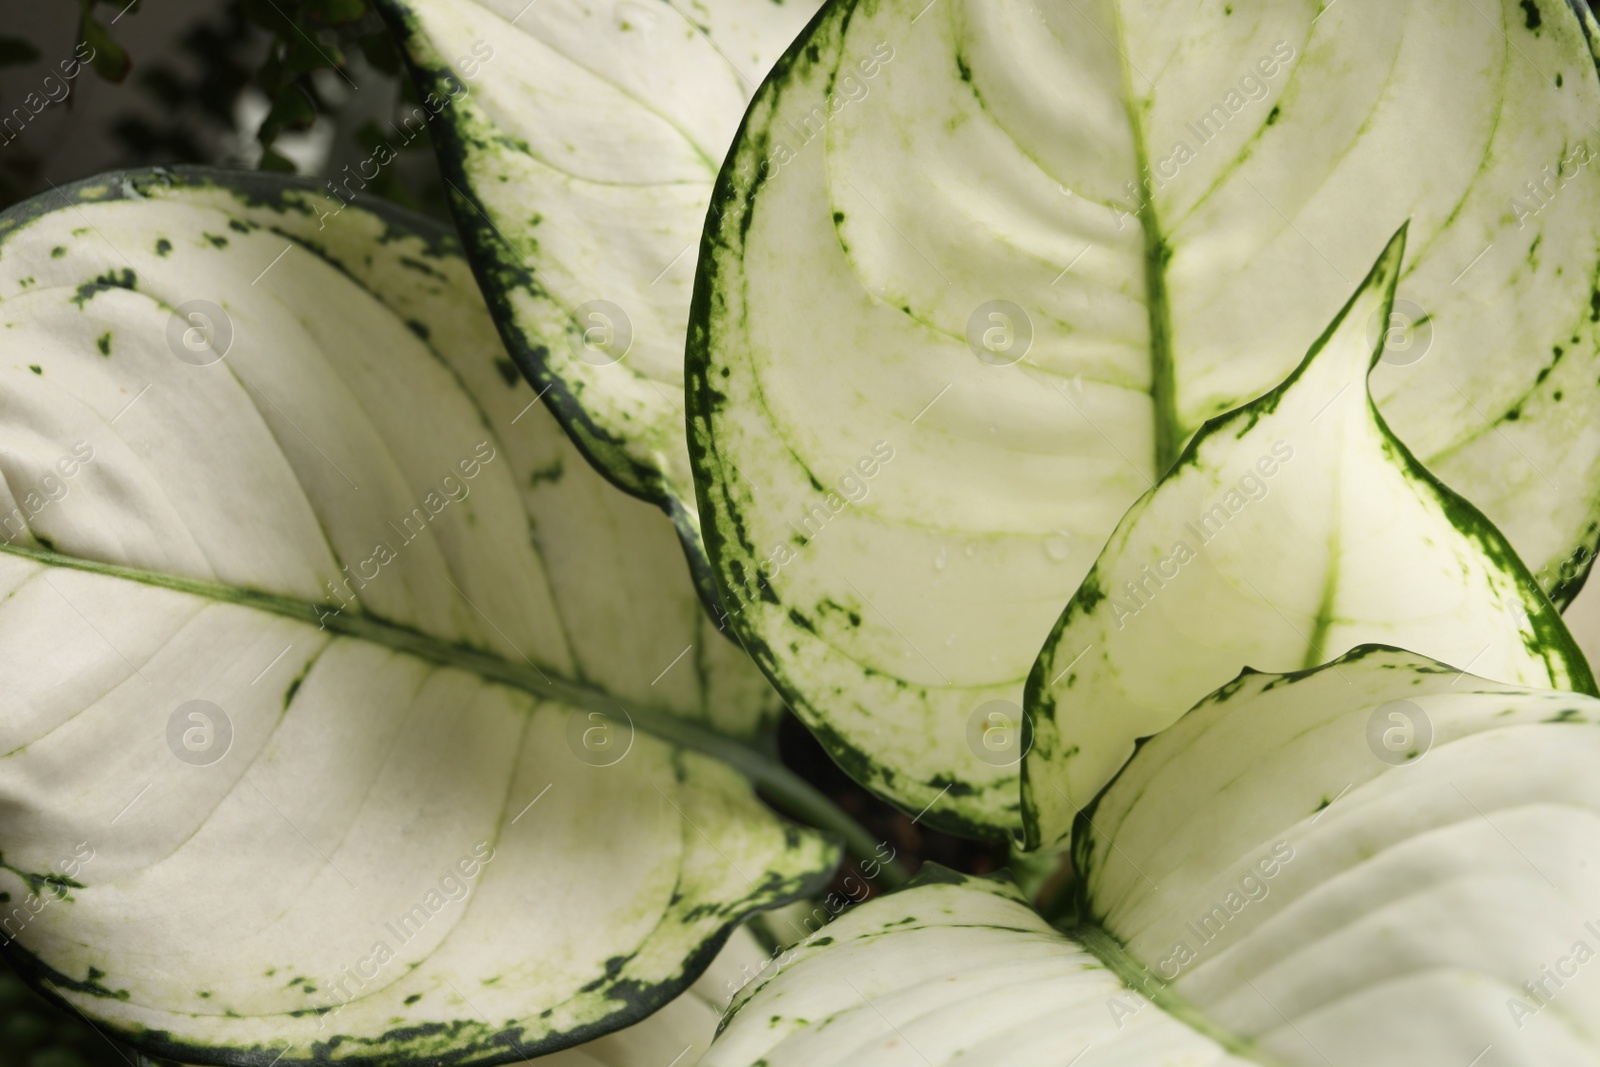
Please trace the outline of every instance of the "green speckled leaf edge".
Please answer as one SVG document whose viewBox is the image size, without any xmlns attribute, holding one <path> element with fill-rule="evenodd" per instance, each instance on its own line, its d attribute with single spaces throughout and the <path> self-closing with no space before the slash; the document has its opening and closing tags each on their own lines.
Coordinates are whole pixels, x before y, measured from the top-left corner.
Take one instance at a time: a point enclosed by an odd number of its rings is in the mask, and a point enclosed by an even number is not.
<svg viewBox="0 0 1600 1067">
<path fill-rule="evenodd" d="M 740 603 L 735 583 L 760 590 L 756 595 L 773 603 L 779 602 L 767 584 L 743 574 L 741 557 L 757 559 L 761 554 L 743 540 L 737 509 L 726 488 L 740 480 L 736 473 L 724 479 L 716 474 L 722 464 L 708 414 L 722 401 L 711 376 L 710 325 L 721 266 L 718 255 L 737 255 L 733 234 L 741 240 L 749 221 L 749 208 L 764 178 L 757 164 L 766 157 L 748 133 L 766 123 L 787 83 L 806 65 L 823 61 L 819 40 L 826 35 L 842 40 L 855 4 L 834 0 L 825 6 L 774 68 L 752 102 L 713 192 L 711 219 L 703 236 L 686 352 L 685 379 L 690 455 L 699 488 L 701 530 L 708 566 L 723 603 Z M 857 781 L 882 796 L 897 772 L 828 724 L 826 718 L 812 711 L 804 698 L 806 688 L 789 682 L 781 659 L 758 636 L 736 624 L 730 627 L 748 652 L 841 767 Z M 972 790 L 966 782 L 930 783 L 929 792 L 944 786 L 949 803 L 924 811 L 920 817 L 935 829 L 976 838 L 1004 838 L 1012 828 L 962 803 Z M 740 174 L 758 175 L 747 189 Z M 730 516 L 725 522 L 718 520 L 719 507 Z"/>
<path fill-rule="evenodd" d="M 677 529 L 692 576 L 706 605 L 730 639 L 737 636 L 725 626 L 727 614 L 703 544 L 694 485 L 678 485 L 668 471 L 633 454 L 628 440 L 621 438 L 586 408 L 567 380 L 549 369 L 546 346 L 519 326 L 510 295 L 517 290 L 537 294 L 544 292 L 531 265 L 511 252 L 504 237 L 474 199 L 466 167 L 473 138 L 504 138 L 500 130 L 466 121 L 452 121 L 448 111 L 429 114 L 428 122 L 441 172 L 450 186 L 447 198 L 468 258 L 508 352 L 527 378 L 532 381 L 575 444 L 596 469 L 622 489 L 664 509 Z M 420 18 L 405 0 L 378 0 L 376 6 L 390 27 L 419 96 L 431 93 L 452 97 L 445 79 L 455 77 L 419 24 Z"/>
</svg>

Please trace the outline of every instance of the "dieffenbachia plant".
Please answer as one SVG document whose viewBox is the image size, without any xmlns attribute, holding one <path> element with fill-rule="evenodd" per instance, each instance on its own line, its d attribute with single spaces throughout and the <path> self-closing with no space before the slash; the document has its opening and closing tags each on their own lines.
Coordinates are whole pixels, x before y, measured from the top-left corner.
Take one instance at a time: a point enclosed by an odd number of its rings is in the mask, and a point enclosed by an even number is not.
<svg viewBox="0 0 1600 1067">
<path fill-rule="evenodd" d="M 711 958 L 755 975 L 704 1062 L 722 1067 L 831 1064 L 1431 1064 L 1600 1062 L 1600 998 L 1575 978 L 1597 949 L 1600 698 L 1559 614 L 1593 551 L 1600 480 L 1600 192 L 1577 180 L 1600 109 L 1589 16 L 1557 1 L 1152 5 L 1045 0 L 845 0 L 606 4 L 384 0 L 434 132 L 465 245 L 421 220 L 295 185 L 192 172 L 111 174 L 0 216 L 0 732 L 0 948 L 43 990 L 154 1058 L 231 1066 L 486 1067 L 553 1053 L 551 1063 L 678 1064 L 705 1035 Z M 862 848 L 861 831 L 769 755 L 783 697 L 857 778 L 931 823 L 1071 853 L 1073 881 L 1044 918 L 1012 884 L 938 871 L 767 956 L 734 930 L 753 913 L 823 889 L 839 845 L 777 815 L 755 793 Z"/>
<path fill-rule="evenodd" d="M 697 252 L 714 180 L 754 89 L 818 7 L 820 0 L 716 0 L 579 3 L 518 0 L 379 0 L 403 46 L 422 104 L 413 115 L 431 126 L 458 227 L 508 349 L 587 456 L 618 485 L 666 508 L 679 526 L 709 602 L 716 597 L 698 547 L 699 518 L 684 436 L 683 351 Z"/>
<path fill-rule="evenodd" d="M 995 0 L 838 0 L 825 8 L 759 91 L 716 188 L 701 261 L 687 360 L 690 433 L 707 549 L 735 630 L 798 712 L 860 781 L 935 825 L 999 834 L 1018 830 L 1019 708 L 1032 658 L 1129 505 L 1163 478 L 1204 423 L 1277 387 L 1318 339 L 1397 226 L 1410 219 L 1409 251 L 1392 314 L 1348 327 L 1384 348 L 1371 390 L 1395 440 L 1502 530 L 1507 541 L 1559 604 L 1572 596 L 1593 547 L 1600 510 L 1600 281 L 1600 186 L 1586 175 L 1600 121 L 1600 93 L 1586 8 L 1560 0 L 1155 3 Z M 1451 537 L 1477 538 L 1475 517 Z M 1357 384 L 1340 403 L 1361 406 Z"/>
<path fill-rule="evenodd" d="M 29 202 L 0 216 L 0 588 L 0 923 L 10 960 L 45 991 L 154 1056 L 204 1063 L 498 1064 L 570 1046 L 644 1018 L 690 984 L 742 917 L 825 885 L 838 851 L 824 836 L 780 820 L 757 800 L 751 780 L 796 809 L 820 799 L 753 745 L 776 708 L 763 679 L 704 614 L 666 517 L 596 475 L 508 362 L 453 236 L 413 216 L 344 206 L 303 184 L 159 171 L 110 175 Z"/>
<path fill-rule="evenodd" d="M 1077 824 L 1079 916 L 1058 931 L 1045 923 L 1005 884 L 947 874 L 860 907 L 788 953 L 740 999 L 705 1064 L 709 1067 L 884 1067 L 1234 1064 L 1511 1065 L 1589 1064 L 1600 1060 L 1600 988 L 1582 972 L 1599 958 L 1600 789 L 1591 768 L 1600 756 L 1600 699 L 1499 684 L 1414 654 L 1367 645 L 1312 671 L 1277 676 L 1247 671 L 1147 743 Z"/>
</svg>

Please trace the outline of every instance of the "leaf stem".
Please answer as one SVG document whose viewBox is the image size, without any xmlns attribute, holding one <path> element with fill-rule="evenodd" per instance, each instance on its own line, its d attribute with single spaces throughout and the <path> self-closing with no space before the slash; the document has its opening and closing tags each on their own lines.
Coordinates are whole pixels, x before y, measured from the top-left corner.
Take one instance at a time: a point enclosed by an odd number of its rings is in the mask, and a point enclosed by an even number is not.
<svg viewBox="0 0 1600 1067">
<path fill-rule="evenodd" d="M 1172 322 L 1165 273 L 1170 250 L 1161 229 L 1155 207 L 1147 147 L 1139 101 L 1133 87 L 1124 28 L 1120 13 L 1115 15 L 1121 61 L 1125 104 L 1135 155 L 1135 200 L 1144 242 L 1144 268 L 1148 319 L 1154 442 L 1154 475 L 1158 479 L 1167 473 L 1180 454 L 1181 438 L 1177 413 L 1175 370 L 1172 355 Z"/>
<path fill-rule="evenodd" d="M 881 870 L 879 880 L 890 889 L 904 886 L 911 878 L 897 861 L 884 862 L 878 852 L 880 843 L 857 822 L 808 782 L 779 762 L 739 742 L 714 733 L 685 720 L 650 712 L 635 715 L 636 725 L 658 737 L 716 758 L 734 767 L 755 784 L 776 807 L 818 829 L 835 834 L 842 839 L 847 852 L 858 861 L 875 863 Z"/>
</svg>

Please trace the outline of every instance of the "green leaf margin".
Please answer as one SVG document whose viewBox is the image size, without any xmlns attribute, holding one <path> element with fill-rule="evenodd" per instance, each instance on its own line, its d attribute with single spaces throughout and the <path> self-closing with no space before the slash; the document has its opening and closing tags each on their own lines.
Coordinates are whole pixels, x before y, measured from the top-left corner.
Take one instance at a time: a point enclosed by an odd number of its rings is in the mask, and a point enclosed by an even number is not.
<svg viewBox="0 0 1600 1067">
<path fill-rule="evenodd" d="M 468 260 L 509 356 L 545 401 L 579 451 L 601 475 L 620 489 L 664 510 L 678 533 L 696 589 L 719 624 L 728 616 L 691 512 L 661 470 L 630 457 L 626 442 L 595 421 L 564 379 L 549 370 L 547 345 L 520 329 L 509 294 L 518 290 L 548 297 L 531 266 L 516 253 L 471 196 L 465 163 L 474 146 L 505 139 L 507 135 L 492 125 L 451 121 L 444 112 L 425 111 L 439 167 L 448 187 L 446 196 Z M 372 0 L 396 40 L 418 97 L 453 95 L 446 80 L 457 77 L 446 62 L 439 60 L 419 19 L 404 0 Z M 432 56 L 435 62 L 424 63 L 415 58 L 418 52 Z"/>
</svg>

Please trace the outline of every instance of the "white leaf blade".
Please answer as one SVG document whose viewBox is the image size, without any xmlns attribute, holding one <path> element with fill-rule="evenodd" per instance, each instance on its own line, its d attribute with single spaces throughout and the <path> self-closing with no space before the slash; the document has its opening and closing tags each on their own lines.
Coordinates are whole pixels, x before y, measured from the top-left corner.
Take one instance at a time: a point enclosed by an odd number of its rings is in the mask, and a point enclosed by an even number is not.
<svg viewBox="0 0 1600 1067">
<path fill-rule="evenodd" d="M 1051 843 L 1071 835 L 1073 816 L 1095 797 L 1133 753 L 1136 742 L 1174 723 L 1200 698 L 1249 668 L 1278 671 L 1310 668 L 1364 643 L 1404 646 L 1506 683 L 1595 692 L 1589 668 L 1554 610 L 1498 531 L 1411 459 L 1367 399 L 1366 376 L 1382 352 L 1369 324 L 1387 320 L 1402 267 L 1406 231 L 1400 231 L 1297 370 L 1278 388 L 1203 427 L 1168 474 L 1126 515 L 1048 639 L 1031 676 L 1026 701 L 1035 740 L 1025 759 L 1024 809 L 1032 840 Z"/>
<path fill-rule="evenodd" d="M 818 5 L 725 0 L 695 5 L 692 16 L 676 6 L 632 3 L 589 9 L 507 0 L 396 0 L 384 6 L 405 47 L 413 78 L 440 103 L 428 108 L 459 224 L 509 348 L 527 373 L 551 391 L 551 407 L 595 466 L 620 486 L 669 508 L 696 557 L 697 512 L 682 432 L 682 349 L 698 242 L 716 172 L 754 87 Z M 580 313 L 595 300 L 607 302 L 599 320 Z M 597 345 L 586 345 L 592 324 L 610 332 Z"/>
<path fill-rule="evenodd" d="M 839 375 L 796 371 L 763 390 L 746 374 L 722 375 L 703 359 L 710 337 L 690 336 L 691 450 L 699 469 L 704 514 L 721 517 L 702 528 L 730 618 L 742 641 L 841 766 L 869 787 L 936 825 L 981 834 L 1016 820 L 1015 768 L 991 767 L 965 750 L 966 714 L 937 716 L 930 709 L 946 686 L 971 710 L 1008 688 L 975 684 L 1009 638 L 1004 631 L 963 632 L 925 611 L 929 593 L 987 598 L 995 573 L 1033 572 L 1038 564 L 1002 542 L 977 566 L 959 541 L 944 547 L 943 531 L 914 529 L 892 554 L 862 568 L 859 553 L 878 534 L 880 511 L 905 512 L 896 485 L 927 481 L 934 470 L 965 471 L 955 447 L 932 454 L 907 448 L 907 427 L 936 426 L 946 404 L 983 405 L 987 397 L 950 390 L 948 377 L 904 362 L 921 380 L 896 398 L 897 427 L 865 410 Z M 795 90 L 757 96 L 747 129 L 811 130 L 805 123 L 845 51 L 846 8 L 828 11 L 811 29 L 807 51 L 793 52 L 774 75 Z M 820 349 L 881 351 L 895 339 L 884 323 L 885 311 L 831 270 L 808 272 L 807 289 L 820 290 L 834 313 L 804 325 L 821 332 Z M 701 297 L 714 302 L 713 317 L 741 318 L 745 289 L 719 281 L 725 271 L 759 272 L 767 284 L 777 284 L 813 255 L 843 258 L 834 232 L 802 227 L 784 235 L 785 255 L 734 265 L 720 251 L 707 260 Z M 747 137 L 737 147 L 726 174 L 769 172 L 768 194 L 813 212 L 828 203 L 821 182 L 828 157 L 816 141 L 800 144 L 789 156 Z M 869 84 L 887 78 L 901 60 L 896 49 L 873 51 L 887 37 L 866 34 L 848 60 Z M 790 412 L 828 412 L 825 425 L 794 416 L 784 425 L 803 438 L 803 449 L 765 422 L 707 415 L 778 407 Z M 723 208 L 719 242 L 744 232 L 750 205 L 733 195 Z M 752 342 L 756 350 L 779 345 L 802 323 L 781 320 Z M 862 655 L 872 672 L 836 658 L 835 647 L 870 641 Z M 827 466 L 800 460 L 826 440 Z M 887 456 L 868 480 L 860 463 Z M 767 222 L 751 218 L 749 232 L 758 238 Z M 951 500 L 948 491 L 935 488 L 936 500 Z M 835 704 L 856 709 L 841 717 Z"/>
<path fill-rule="evenodd" d="M 787 1067 L 792 1064 L 937 1065 L 959 1063 L 1068 1065 L 1083 1061 L 1127 1065 L 1248 1063 L 1144 1001 L 1079 945 L 1045 925 L 1009 884 L 944 873 L 943 877 L 858 906 L 801 946 L 738 1005 L 703 1062 L 708 1067 Z"/>
<path fill-rule="evenodd" d="M 1399 650 L 1366 645 L 1328 667 L 1288 677 L 1248 673 L 1148 743 L 1096 806 L 1078 846 L 1088 913 L 1140 963 L 1153 987 L 1174 994 L 1283 1062 L 1466 1063 L 1492 1045 L 1499 1063 L 1591 1062 L 1595 1057 L 1593 986 L 1580 977 L 1531 996 L 1523 982 L 1538 982 L 1556 962 L 1575 974 L 1575 943 L 1600 941 L 1590 928 L 1594 875 L 1583 866 L 1597 825 L 1588 781 L 1597 703 L 1591 696 L 1494 684 Z M 1409 730 L 1416 752 L 1384 745 L 1382 728 Z"/>
</svg>

